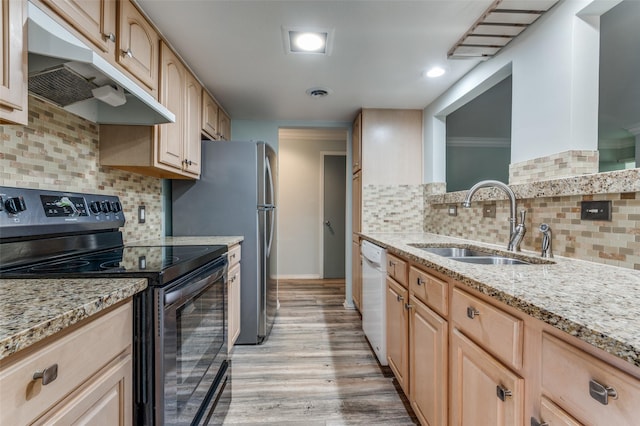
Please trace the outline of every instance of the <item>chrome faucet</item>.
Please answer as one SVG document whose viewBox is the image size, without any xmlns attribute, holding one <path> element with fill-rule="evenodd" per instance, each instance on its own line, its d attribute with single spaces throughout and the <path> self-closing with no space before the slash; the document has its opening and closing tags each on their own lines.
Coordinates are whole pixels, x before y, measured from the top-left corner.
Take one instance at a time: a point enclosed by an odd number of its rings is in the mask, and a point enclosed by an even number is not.
<svg viewBox="0 0 640 426">
<path fill-rule="evenodd" d="M 507 249 L 510 251 L 520 251 L 520 245 L 526 232 L 526 228 L 524 224 L 525 216 L 526 212 L 523 210 L 521 213 L 521 223 L 517 225 L 516 212 L 516 201 L 515 194 L 508 185 L 496 180 L 485 180 L 477 183 L 470 188 L 462 204 L 464 208 L 469 208 L 471 205 L 471 199 L 479 189 L 492 187 L 500 189 L 507 194 L 510 204 L 510 214 L 509 218 L 510 226 L 510 232 L 508 245 Z"/>
</svg>

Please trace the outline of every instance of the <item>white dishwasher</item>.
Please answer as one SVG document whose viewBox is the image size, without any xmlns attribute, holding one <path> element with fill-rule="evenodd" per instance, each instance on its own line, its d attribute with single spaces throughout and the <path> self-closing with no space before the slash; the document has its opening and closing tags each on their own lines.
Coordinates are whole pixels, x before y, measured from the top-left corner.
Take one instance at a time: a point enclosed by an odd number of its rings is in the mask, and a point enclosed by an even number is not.
<svg viewBox="0 0 640 426">
<path fill-rule="evenodd" d="M 385 306 L 386 282 L 386 250 L 367 241 L 362 241 L 361 246 L 362 272 L 362 304 L 361 309 L 363 330 L 381 365 L 385 366 L 388 365 L 386 350 L 386 310 Z"/>
</svg>

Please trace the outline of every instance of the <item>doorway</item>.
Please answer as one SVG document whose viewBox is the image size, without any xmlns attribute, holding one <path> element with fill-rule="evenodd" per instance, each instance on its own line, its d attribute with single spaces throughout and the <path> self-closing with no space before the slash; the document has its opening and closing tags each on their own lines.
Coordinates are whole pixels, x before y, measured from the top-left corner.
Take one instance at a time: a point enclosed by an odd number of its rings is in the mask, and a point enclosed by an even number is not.
<svg viewBox="0 0 640 426">
<path fill-rule="evenodd" d="M 345 278 L 345 230 L 346 208 L 346 153 L 332 153 L 322 152 L 321 156 L 322 160 L 322 211 L 321 218 L 323 218 L 322 229 L 321 247 L 323 279 Z"/>
</svg>

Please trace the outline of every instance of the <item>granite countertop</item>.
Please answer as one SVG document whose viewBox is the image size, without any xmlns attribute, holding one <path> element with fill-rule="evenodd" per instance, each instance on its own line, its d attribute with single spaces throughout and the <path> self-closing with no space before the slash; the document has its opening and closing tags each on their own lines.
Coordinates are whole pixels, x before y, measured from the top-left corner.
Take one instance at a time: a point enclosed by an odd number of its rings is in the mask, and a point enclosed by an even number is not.
<svg viewBox="0 0 640 426">
<path fill-rule="evenodd" d="M 147 280 L 138 278 L 124 279 L 94 279 L 0 279 L 0 360 L 5 358 L 31 345 L 142 291 L 147 287 Z"/>
<path fill-rule="evenodd" d="M 158 238 L 136 241 L 127 243 L 128 246 L 143 246 L 156 245 L 160 246 L 173 245 L 226 245 L 229 247 L 244 241 L 244 236 L 192 236 L 174 237 L 168 236 Z"/>
<path fill-rule="evenodd" d="M 561 257 L 552 258 L 553 264 L 507 265 L 482 265 L 460 262 L 427 252 L 409 244 L 438 247 L 454 244 L 460 247 L 483 247 L 499 253 L 507 253 L 504 247 L 481 243 L 474 241 L 426 233 L 403 234 L 399 233 L 361 233 L 363 238 L 386 248 L 390 252 L 436 270 L 463 284 L 595 346 L 640 368 L 640 306 L 637 302 L 640 291 L 640 271 Z M 538 253 L 523 251 L 519 257 L 528 260 L 542 261 Z"/>
</svg>

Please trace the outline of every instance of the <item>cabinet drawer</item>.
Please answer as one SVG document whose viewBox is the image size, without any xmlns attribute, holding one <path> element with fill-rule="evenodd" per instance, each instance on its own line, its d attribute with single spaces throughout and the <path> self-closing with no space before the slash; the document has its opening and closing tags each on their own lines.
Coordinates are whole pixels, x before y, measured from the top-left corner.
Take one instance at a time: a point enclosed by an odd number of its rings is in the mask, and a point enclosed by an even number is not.
<svg viewBox="0 0 640 426">
<path fill-rule="evenodd" d="M 420 300 L 440 314 L 444 316 L 448 315 L 448 283 L 424 271 L 412 266 L 409 271 L 409 288 L 415 295 Z"/>
<path fill-rule="evenodd" d="M 239 263 L 241 259 L 241 246 L 238 244 L 231 247 L 228 252 L 228 256 L 229 268 L 233 266 L 234 265 Z"/>
<path fill-rule="evenodd" d="M 517 369 L 521 368 L 522 364 L 523 340 L 523 321 L 476 297 L 457 288 L 453 289 L 452 318 L 458 328 L 473 340 L 502 360 Z"/>
<path fill-rule="evenodd" d="M 540 417 L 541 415 L 541 425 L 545 424 L 549 426 L 582 426 L 582 424 L 578 422 L 563 410 L 546 398 L 542 396 L 541 401 Z"/>
<path fill-rule="evenodd" d="M 130 349 L 132 342 L 132 304 L 130 302 L 46 345 L 36 352 L 29 354 L 0 370 L 0 424 L 28 424 L 42 414 L 75 389 L 91 378 L 94 374 L 124 351 Z M 42 386 L 42 379 L 34 380 L 33 376 L 35 372 L 54 365 L 57 364 L 57 378 L 46 385 Z"/>
<path fill-rule="evenodd" d="M 542 340 L 542 380 L 543 392 L 564 409 L 579 420 L 587 424 L 612 425 L 637 424 L 640 414 L 640 381 L 594 357 L 566 343 L 555 337 L 545 333 Z M 609 397 L 607 401 L 599 401 L 593 397 L 607 392 L 602 388 L 598 389 L 599 385 L 610 388 L 617 393 L 617 397 Z"/>
<path fill-rule="evenodd" d="M 393 255 L 387 253 L 387 274 L 393 278 L 399 283 L 407 289 L 407 262 Z"/>
</svg>

